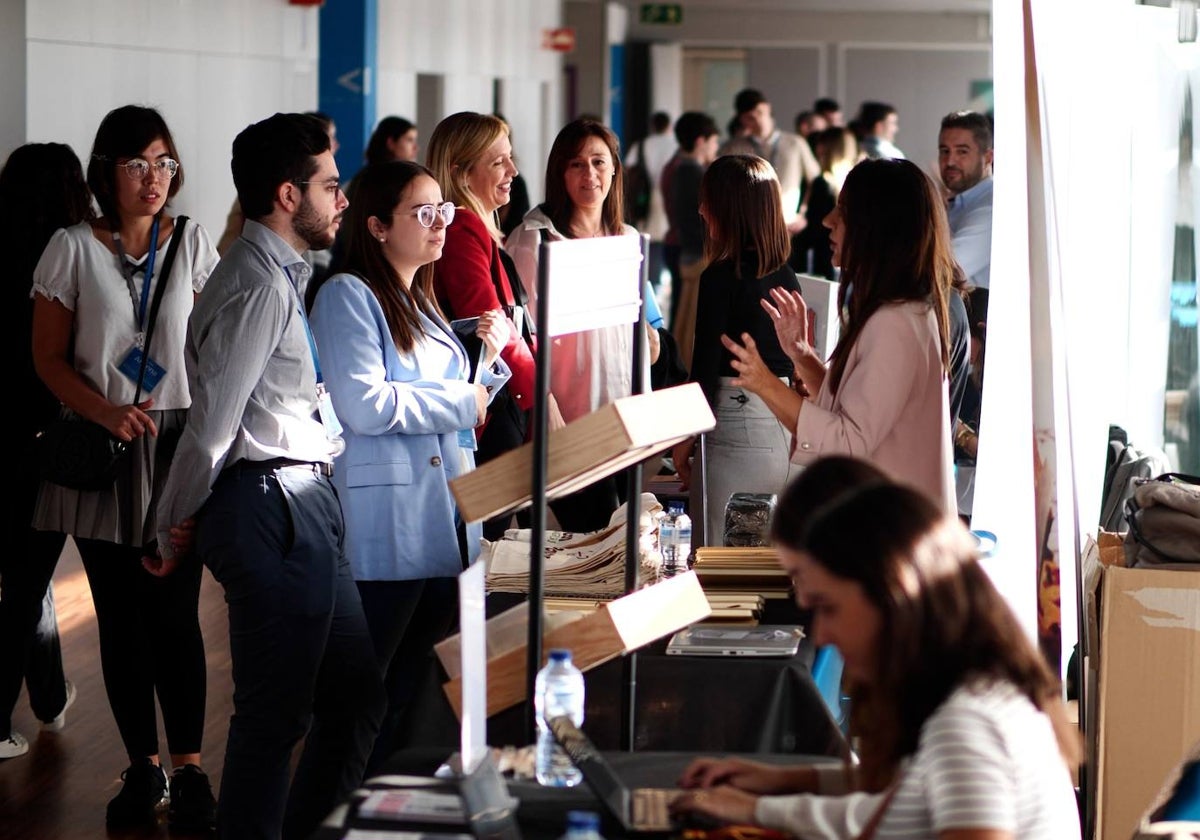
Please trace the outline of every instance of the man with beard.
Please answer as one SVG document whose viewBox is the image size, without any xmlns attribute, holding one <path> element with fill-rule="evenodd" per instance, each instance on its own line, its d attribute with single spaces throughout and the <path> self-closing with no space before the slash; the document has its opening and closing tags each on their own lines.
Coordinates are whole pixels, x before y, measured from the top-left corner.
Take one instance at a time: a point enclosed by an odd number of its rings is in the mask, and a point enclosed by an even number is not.
<svg viewBox="0 0 1200 840">
<path fill-rule="evenodd" d="M 298 292 L 311 269 L 299 253 L 331 246 L 347 203 L 327 135 L 319 120 L 300 114 L 277 114 L 243 130 L 233 143 L 232 174 L 247 219 L 242 234 L 217 266 L 192 312 L 185 352 L 193 405 L 159 504 L 159 557 L 143 561 L 151 573 L 167 574 L 179 563 L 203 561 L 223 587 L 228 607 L 235 711 L 230 723 L 218 809 L 218 830 L 222 838 L 308 837 L 327 813 L 359 784 L 386 705 L 385 696 L 359 598 L 343 548 L 343 516 L 331 481 L 333 457 L 341 451 L 340 427 L 322 383 L 319 361 Z M 289 792 L 289 760 L 293 748 L 308 733 Z"/>
<path fill-rule="evenodd" d="M 991 124 L 986 115 L 970 111 L 960 111 L 949 114 L 942 120 L 938 143 L 938 160 L 940 177 L 949 194 L 948 217 L 956 258 L 966 274 L 970 285 L 982 289 L 989 289 L 992 218 L 992 173 L 993 153 Z"/>
</svg>

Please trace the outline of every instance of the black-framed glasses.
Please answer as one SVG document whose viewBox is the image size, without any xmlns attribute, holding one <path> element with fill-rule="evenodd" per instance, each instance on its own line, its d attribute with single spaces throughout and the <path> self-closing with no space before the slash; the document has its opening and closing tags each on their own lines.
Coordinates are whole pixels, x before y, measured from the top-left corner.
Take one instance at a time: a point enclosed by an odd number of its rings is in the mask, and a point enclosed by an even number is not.
<svg viewBox="0 0 1200 840">
<path fill-rule="evenodd" d="M 423 228 L 432 228 L 439 214 L 442 218 L 444 225 L 449 226 L 454 220 L 456 213 L 456 208 L 453 202 L 448 201 L 439 205 L 431 204 L 426 204 L 418 206 L 413 213 L 407 215 L 415 216 Z"/>
<path fill-rule="evenodd" d="M 156 176 L 171 180 L 178 173 L 179 163 L 171 158 L 161 158 L 153 162 L 148 161 L 143 158 L 133 158 L 123 162 L 119 162 L 117 166 L 123 169 L 128 177 L 135 180 L 142 180 L 152 169 Z"/>
<path fill-rule="evenodd" d="M 308 180 L 300 181 L 300 180 L 291 182 L 297 185 L 317 185 L 321 187 L 332 197 L 336 197 L 342 190 L 340 183 L 336 178 L 325 181 Z"/>
</svg>

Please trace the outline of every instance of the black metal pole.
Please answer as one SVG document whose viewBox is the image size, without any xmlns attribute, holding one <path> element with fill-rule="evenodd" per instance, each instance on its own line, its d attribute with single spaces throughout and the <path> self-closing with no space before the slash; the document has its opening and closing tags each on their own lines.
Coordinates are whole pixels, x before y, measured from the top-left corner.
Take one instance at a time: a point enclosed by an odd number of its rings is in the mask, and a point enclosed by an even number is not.
<svg viewBox="0 0 1200 840">
<path fill-rule="evenodd" d="M 536 743 L 535 696 L 536 676 L 542 665 L 542 642 L 544 579 L 544 547 L 546 524 L 546 501 L 548 458 L 548 405 L 551 345 L 548 329 L 549 243 L 541 243 L 539 253 L 537 316 L 535 323 L 538 339 L 535 357 L 536 368 L 532 444 L 533 453 L 531 523 L 526 677 L 527 699 L 526 730 L 528 744 Z"/>
<path fill-rule="evenodd" d="M 627 594 L 637 589 L 640 562 L 639 539 L 641 504 L 642 466 L 640 461 L 627 469 L 627 524 L 626 533 L 625 590 Z M 633 324 L 632 363 L 633 368 L 632 393 L 636 395 L 644 393 L 650 384 L 643 381 L 644 350 L 646 342 L 645 303 L 643 296 L 649 276 L 649 236 L 643 233 L 640 238 L 642 258 L 638 287 L 639 313 Z M 624 657 L 622 671 L 624 690 L 622 697 L 621 749 L 630 753 L 634 750 L 636 721 L 636 686 L 637 654 L 635 650 Z"/>
</svg>

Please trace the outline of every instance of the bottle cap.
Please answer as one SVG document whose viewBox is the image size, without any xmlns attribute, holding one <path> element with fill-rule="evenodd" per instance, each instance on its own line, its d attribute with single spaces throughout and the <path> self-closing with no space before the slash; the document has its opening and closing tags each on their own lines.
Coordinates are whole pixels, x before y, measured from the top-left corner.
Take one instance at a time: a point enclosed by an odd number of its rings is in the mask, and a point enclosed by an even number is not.
<svg viewBox="0 0 1200 840">
<path fill-rule="evenodd" d="M 684 505 L 682 501 L 671 501 L 669 504 L 668 509 L 670 513 L 682 513 L 684 510 Z"/>
<path fill-rule="evenodd" d="M 570 662 L 572 657 L 571 655 L 571 651 L 566 649 L 552 649 L 549 653 L 549 659 L 553 662 Z"/>
<path fill-rule="evenodd" d="M 568 829 L 598 830 L 600 823 L 600 818 L 598 813 L 592 811 L 576 810 L 568 811 L 567 818 L 567 823 Z"/>
</svg>

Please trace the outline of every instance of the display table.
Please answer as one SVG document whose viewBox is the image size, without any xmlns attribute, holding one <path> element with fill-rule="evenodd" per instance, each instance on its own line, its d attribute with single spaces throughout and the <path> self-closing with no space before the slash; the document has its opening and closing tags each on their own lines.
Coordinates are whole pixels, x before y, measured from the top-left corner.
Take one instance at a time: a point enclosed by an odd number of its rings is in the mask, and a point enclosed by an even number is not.
<svg viewBox="0 0 1200 840">
<path fill-rule="evenodd" d="M 534 782 L 509 780 L 508 792 L 519 800 L 517 819 L 521 835 L 526 840 L 553 840 L 563 834 L 568 810 L 594 810 L 602 816 L 601 834 L 608 840 L 627 836 L 592 793 L 586 782 L 576 787 L 565 789 L 541 787 Z M 700 752 L 663 752 L 609 753 L 604 756 L 624 782 L 631 787 L 673 787 L 685 767 L 697 757 L 714 753 Z M 313 840 L 341 840 L 351 829 L 395 832 L 429 830 L 457 833 L 466 829 L 447 826 L 418 826 L 357 818 L 351 806 L 339 826 L 325 826 L 313 836 Z M 442 749 L 404 750 L 395 755 L 386 768 L 386 773 L 429 777 L 449 755 Z M 772 763 L 795 765 L 831 762 L 828 757 L 797 755 L 789 756 L 744 754 L 746 758 Z M 453 783 L 447 783 L 447 790 L 455 790 Z M 381 787 L 368 782 L 367 789 Z"/>
<path fill-rule="evenodd" d="M 706 750 L 754 753 L 791 753 L 842 757 L 848 747 L 810 675 L 815 652 L 811 641 L 805 637 L 795 658 L 694 657 L 665 655 L 666 639 L 639 651 L 635 750 Z M 407 748 L 428 747 L 455 750 L 459 743 L 459 723 L 440 687 L 441 667 L 431 659 L 427 677 L 421 681 L 400 729 L 398 743 Z M 621 659 L 616 659 L 587 672 L 584 730 L 600 749 L 613 750 L 620 747 Z M 492 716 L 488 723 L 488 743 L 496 747 L 525 744 L 526 710 L 523 703 Z M 763 616 L 769 623 L 803 623 L 804 616 L 789 605 L 777 601 L 776 612 Z M 488 614 L 508 609 L 516 596 L 488 596 Z"/>
</svg>

